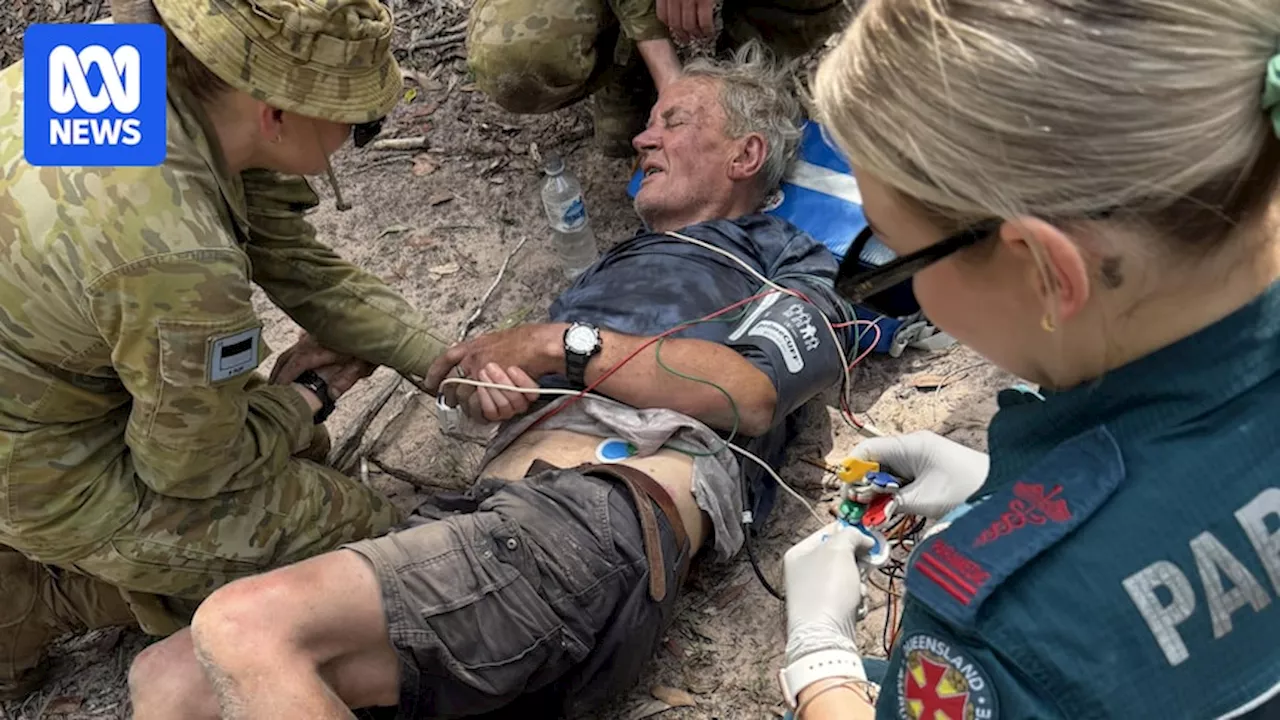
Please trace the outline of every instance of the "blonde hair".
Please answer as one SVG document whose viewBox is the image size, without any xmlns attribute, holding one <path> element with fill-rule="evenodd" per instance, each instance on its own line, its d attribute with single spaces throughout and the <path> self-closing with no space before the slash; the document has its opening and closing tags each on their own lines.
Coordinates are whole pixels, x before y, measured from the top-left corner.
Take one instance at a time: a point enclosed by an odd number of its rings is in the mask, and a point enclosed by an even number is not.
<svg viewBox="0 0 1280 720">
<path fill-rule="evenodd" d="M 1063 222 L 1106 215 L 1171 238 L 1182 246 L 1211 248 L 1271 197 L 1280 167 L 1280 146 L 1261 104 L 1267 61 L 1279 51 L 1280 15 L 1273 0 L 868 0 L 813 79 L 819 119 L 854 163 L 954 228 L 985 218 L 1030 215 Z"/>
</svg>

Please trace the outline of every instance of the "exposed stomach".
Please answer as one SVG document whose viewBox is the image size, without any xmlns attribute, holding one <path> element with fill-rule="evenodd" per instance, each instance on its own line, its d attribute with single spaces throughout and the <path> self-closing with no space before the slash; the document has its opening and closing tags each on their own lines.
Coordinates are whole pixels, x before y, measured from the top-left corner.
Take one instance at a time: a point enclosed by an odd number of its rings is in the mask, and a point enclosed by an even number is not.
<svg viewBox="0 0 1280 720">
<path fill-rule="evenodd" d="M 558 467 L 567 468 L 590 463 L 598 463 L 596 448 L 604 438 L 562 429 L 548 430 L 531 430 L 522 435 L 482 469 L 481 474 L 514 482 L 523 478 L 534 461 L 540 459 Z M 697 505 L 692 491 L 693 479 L 693 458 L 671 450 L 662 449 L 652 455 L 632 458 L 616 463 L 628 466 L 644 472 L 666 489 L 678 510 L 692 545 L 691 552 L 696 553 L 706 539 L 710 529 L 710 520 Z"/>
</svg>

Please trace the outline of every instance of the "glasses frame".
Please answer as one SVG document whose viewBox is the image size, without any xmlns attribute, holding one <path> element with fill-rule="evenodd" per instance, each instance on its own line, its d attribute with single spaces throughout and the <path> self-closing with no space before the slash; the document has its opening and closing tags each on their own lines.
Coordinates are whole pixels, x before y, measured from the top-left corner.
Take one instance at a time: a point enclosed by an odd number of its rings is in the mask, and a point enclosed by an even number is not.
<svg viewBox="0 0 1280 720">
<path fill-rule="evenodd" d="M 907 280 L 925 268 L 947 257 L 988 237 L 998 229 L 1003 221 L 994 219 L 976 223 L 922 249 L 898 258 L 878 268 L 861 269 L 859 257 L 875 233 L 869 225 L 859 232 L 845 254 L 835 281 L 835 289 L 848 303 L 859 304 Z"/>
<path fill-rule="evenodd" d="M 381 131 L 385 118 L 378 118 L 376 120 L 364 123 L 360 123 L 352 125 L 352 139 L 353 145 L 357 148 L 363 148 L 377 136 Z"/>
</svg>

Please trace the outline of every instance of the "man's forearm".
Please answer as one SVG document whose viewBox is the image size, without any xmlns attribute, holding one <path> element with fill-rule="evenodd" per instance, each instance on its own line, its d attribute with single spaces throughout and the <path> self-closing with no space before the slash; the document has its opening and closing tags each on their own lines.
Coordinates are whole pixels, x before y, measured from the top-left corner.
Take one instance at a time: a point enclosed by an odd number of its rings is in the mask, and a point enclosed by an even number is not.
<svg viewBox="0 0 1280 720">
<path fill-rule="evenodd" d="M 689 415 L 717 429 L 731 429 L 737 409 L 739 434 L 753 436 L 765 433 L 772 422 L 776 401 L 776 391 L 766 375 L 732 349 L 717 343 L 693 339 L 669 339 L 662 342 L 660 353 L 662 364 L 679 373 L 713 383 L 732 397 L 732 404 L 717 387 L 681 377 L 659 365 L 658 342 L 646 347 L 597 387 L 597 391 L 638 408 L 667 408 Z M 584 380 L 590 385 L 652 339 L 601 330 L 602 350 L 588 364 Z M 547 345 L 558 353 L 558 372 L 564 372 L 563 342 Z M 556 325 L 562 334 L 566 325 Z"/>
<path fill-rule="evenodd" d="M 657 90 L 661 91 L 666 85 L 679 77 L 682 72 L 682 67 L 674 46 L 669 39 L 664 38 L 639 41 L 636 46 L 644 61 Z"/>
</svg>

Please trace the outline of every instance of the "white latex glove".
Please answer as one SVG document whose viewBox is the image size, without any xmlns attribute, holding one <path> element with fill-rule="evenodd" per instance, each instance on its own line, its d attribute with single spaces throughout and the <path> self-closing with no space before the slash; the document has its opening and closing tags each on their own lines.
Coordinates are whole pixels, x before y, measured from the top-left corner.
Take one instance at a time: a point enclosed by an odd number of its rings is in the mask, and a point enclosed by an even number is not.
<svg viewBox="0 0 1280 720">
<path fill-rule="evenodd" d="M 927 431 L 919 431 L 904 435 L 869 439 L 856 447 L 851 455 L 856 458 L 880 463 L 882 470 L 901 479 L 905 486 L 895 491 L 896 496 L 889 513 L 911 514 L 937 520 L 958 506 L 981 487 L 989 471 L 989 456 Z"/>
<path fill-rule="evenodd" d="M 784 574 L 788 635 L 785 658 L 788 664 L 812 652 L 834 649 L 846 650 L 858 654 L 855 638 L 855 628 L 865 592 L 860 563 L 874 543 L 870 537 L 849 526 L 836 522 L 824 527 L 789 549 L 784 556 Z"/>
</svg>

